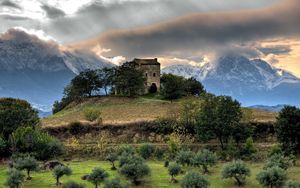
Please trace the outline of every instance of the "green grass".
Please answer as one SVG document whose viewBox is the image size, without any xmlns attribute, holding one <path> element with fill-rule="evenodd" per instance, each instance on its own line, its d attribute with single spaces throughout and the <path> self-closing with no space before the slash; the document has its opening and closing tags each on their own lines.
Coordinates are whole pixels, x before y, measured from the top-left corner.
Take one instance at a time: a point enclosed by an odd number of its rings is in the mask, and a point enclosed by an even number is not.
<svg viewBox="0 0 300 188">
<path fill-rule="evenodd" d="M 60 181 L 65 182 L 72 180 L 85 184 L 87 188 L 92 188 L 93 185 L 85 181 L 81 180 L 81 176 L 85 175 L 90 173 L 92 169 L 96 167 L 100 167 L 108 171 L 111 178 L 115 177 L 119 177 L 123 182 L 126 182 L 132 187 L 131 183 L 119 175 L 117 171 L 111 171 L 110 168 L 111 167 L 109 163 L 101 161 L 89 160 L 91 161 L 86 161 L 78 162 L 74 161 L 67 164 L 73 169 L 73 175 L 67 177 L 63 177 Z M 165 187 L 167 188 L 180 187 L 180 184 L 169 184 L 170 177 L 168 174 L 167 169 L 163 166 L 163 162 L 153 161 L 149 161 L 148 163 L 151 169 L 151 175 L 145 178 L 142 185 L 136 187 L 143 188 L 150 188 Z M 29 181 L 26 181 L 23 188 L 48 188 L 55 187 L 55 181 L 52 175 L 51 171 L 42 171 L 37 173 L 32 173 L 33 180 Z M 223 164 L 219 163 L 217 166 L 212 168 L 210 174 L 206 176 L 211 184 L 210 188 L 230 188 L 235 187 L 233 180 L 225 180 L 221 179 L 220 174 Z M 244 188 L 259 188 L 261 187 L 255 179 L 256 175 L 262 168 L 263 164 L 261 163 L 248 163 L 248 165 L 251 169 L 251 177 L 247 178 L 247 182 Z M 288 170 L 289 179 L 296 180 L 300 181 L 300 166 L 296 167 L 293 167 Z M 0 166 L 0 188 L 5 187 L 4 184 L 7 178 L 6 171 L 7 173 L 7 168 L 3 166 Z M 179 176 L 176 178 L 180 181 L 184 174 Z M 184 170 L 185 171 L 189 170 L 186 167 Z M 193 170 L 199 170 L 198 168 Z"/>
</svg>

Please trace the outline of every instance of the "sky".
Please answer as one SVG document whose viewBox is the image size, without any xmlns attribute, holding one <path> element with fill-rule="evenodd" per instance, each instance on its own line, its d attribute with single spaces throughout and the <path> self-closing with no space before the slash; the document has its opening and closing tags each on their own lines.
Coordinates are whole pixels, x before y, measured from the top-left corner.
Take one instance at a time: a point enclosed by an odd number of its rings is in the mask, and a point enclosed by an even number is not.
<svg viewBox="0 0 300 188">
<path fill-rule="evenodd" d="M 220 56 L 227 54 L 236 54 L 245 56 L 249 58 L 260 58 L 277 67 L 285 69 L 300 77 L 300 4 L 298 0 L 188 0 L 0 0 L 0 33 L 4 33 L 11 28 L 17 28 L 36 35 L 45 40 L 52 40 L 56 42 L 64 49 L 89 49 L 95 52 L 100 56 L 114 59 L 116 63 L 136 57 L 158 57 L 164 66 L 175 63 L 196 65 L 207 61 L 212 62 Z"/>
</svg>

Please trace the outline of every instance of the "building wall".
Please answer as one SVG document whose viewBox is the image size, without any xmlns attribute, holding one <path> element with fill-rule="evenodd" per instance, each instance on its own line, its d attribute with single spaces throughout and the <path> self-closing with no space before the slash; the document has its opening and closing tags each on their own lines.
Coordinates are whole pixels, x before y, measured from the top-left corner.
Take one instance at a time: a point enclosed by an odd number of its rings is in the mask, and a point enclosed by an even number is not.
<svg viewBox="0 0 300 188">
<path fill-rule="evenodd" d="M 154 83 L 155 83 L 158 91 L 160 90 L 160 66 L 159 64 L 157 65 L 140 65 L 140 68 L 145 72 L 145 76 L 147 80 L 147 84 L 146 82 L 147 88 L 145 89 L 145 93 L 148 93 L 148 90 L 150 86 Z"/>
</svg>

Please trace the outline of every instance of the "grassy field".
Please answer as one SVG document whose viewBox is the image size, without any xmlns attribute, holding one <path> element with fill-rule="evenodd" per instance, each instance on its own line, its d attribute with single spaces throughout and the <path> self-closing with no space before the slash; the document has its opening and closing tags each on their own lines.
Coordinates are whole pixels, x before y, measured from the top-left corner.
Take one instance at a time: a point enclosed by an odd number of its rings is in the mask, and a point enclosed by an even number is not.
<svg viewBox="0 0 300 188">
<path fill-rule="evenodd" d="M 118 177 L 125 183 L 126 183 L 132 187 L 143 187 L 147 188 L 166 187 L 180 187 L 180 183 L 178 184 L 169 184 L 170 177 L 167 170 L 163 165 L 163 162 L 153 161 L 149 161 L 148 164 L 151 169 L 151 175 L 143 180 L 143 184 L 139 186 L 132 186 L 132 184 L 121 176 L 119 175 L 117 171 L 111 171 L 110 168 L 111 167 L 109 163 L 100 161 L 90 161 L 78 162 L 74 161 L 67 164 L 73 169 L 73 175 L 67 177 L 63 177 L 60 181 L 65 182 L 72 180 L 85 184 L 87 188 L 93 188 L 92 184 L 80 179 L 84 175 L 89 174 L 94 167 L 101 167 L 109 172 L 109 178 Z M 33 180 L 25 182 L 24 188 L 48 188 L 55 187 L 55 181 L 52 175 L 51 171 L 32 173 Z M 221 179 L 220 174 L 223 164 L 219 163 L 218 165 L 212 168 L 210 173 L 207 177 L 210 183 L 212 188 L 228 188 L 235 187 L 234 180 L 225 180 Z M 262 168 L 263 164 L 259 163 L 248 163 L 248 165 L 251 169 L 251 177 L 247 179 L 247 182 L 245 188 L 259 188 L 261 187 L 255 179 L 256 175 Z M 291 180 L 300 180 L 300 166 L 296 167 L 291 167 L 288 171 L 288 178 Z M 0 166 L 0 188 L 5 187 L 4 184 L 7 176 L 6 175 L 7 170 L 5 166 Z M 176 178 L 180 181 L 184 174 L 183 174 L 179 176 Z M 184 170 L 185 171 L 189 170 L 186 167 Z M 193 170 L 199 170 L 198 168 Z"/>
<path fill-rule="evenodd" d="M 65 125 L 72 122 L 77 121 L 84 121 L 84 115 L 83 110 L 86 108 L 95 108 L 101 110 L 102 114 L 103 124 L 120 124 L 133 122 L 140 121 L 150 121 L 155 119 L 159 117 L 164 117 L 169 116 L 177 112 L 180 108 L 181 102 L 186 99 L 179 100 L 172 103 L 170 101 L 162 100 L 156 98 L 150 97 L 129 98 L 121 97 L 103 97 L 99 98 L 92 98 L 88 99 L 83 102 L 78 104 L 74 104 L 70 106 L 66 109 L 54 115 L 44 119 L 42 121 L 43 126 L 56 126 Z M 276 113 L 267 112 L 256 110 L 250 109 L 256 121 L 275 121 Z"/>
</svg>

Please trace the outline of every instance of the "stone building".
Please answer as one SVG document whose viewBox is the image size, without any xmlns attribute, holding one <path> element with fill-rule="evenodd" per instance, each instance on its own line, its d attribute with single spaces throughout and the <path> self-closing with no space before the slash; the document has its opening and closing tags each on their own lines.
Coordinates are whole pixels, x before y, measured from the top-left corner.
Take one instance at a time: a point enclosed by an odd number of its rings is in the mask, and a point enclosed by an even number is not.
<svg viewBox="0 0 300 188">
<path fill-rule="evenodd" d="M 132 61 L 136 63 L 137 63 L 140 69 L 143 70 L 146 78 L 145 89 L 145 93 L 149 93 L 149 91 L 154 93 L 160 90 L 160 72 L 161 72 L 160 68 L 160 64 L 157 59 L 158 58 L 152 59 L 137 59 L 137 58 Z"/>
</svg>

